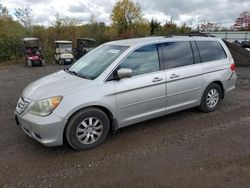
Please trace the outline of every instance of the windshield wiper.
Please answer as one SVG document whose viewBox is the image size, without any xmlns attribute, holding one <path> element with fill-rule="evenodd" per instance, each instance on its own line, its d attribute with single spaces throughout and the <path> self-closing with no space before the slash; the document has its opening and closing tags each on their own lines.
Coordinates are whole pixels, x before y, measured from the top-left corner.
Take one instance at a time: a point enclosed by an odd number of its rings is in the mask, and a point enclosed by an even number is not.
<svg viewBox="0 0 250 188">
<path fill-rule="evenodd" d="M 66 72 L 73 75 L 83 78 L 87 79 L 91 79 L 89 77 L 82 75 L 75 71 L 70 71 L 72 70 L 65 69 Z"/>
</svg>

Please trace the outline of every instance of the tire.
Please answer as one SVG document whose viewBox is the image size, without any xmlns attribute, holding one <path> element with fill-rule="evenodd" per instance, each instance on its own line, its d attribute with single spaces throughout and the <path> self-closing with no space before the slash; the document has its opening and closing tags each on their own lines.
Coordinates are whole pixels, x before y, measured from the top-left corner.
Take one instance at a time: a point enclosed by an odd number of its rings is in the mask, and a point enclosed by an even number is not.
<svg viewBox="0 0 250 188">
<path fill-rule="evenodd" d="M 93 148 L 103 143 L 106 139 L 109 133 L 110 127 L 110 121 L 107 115 L 101 110 L 97 108 L 88 108 L 82 110 L 78 112 L 70 118 L 65 130 L 65 136 L 67 141 L 70 146 L 76 150 L 84 150 Z"/>
<path fill-rule="evenodd" d="M 27 60 L 27 65 L 28 67 L 32 67 L 32 61 L 31 60 Z"/>
<path fill-rule="evenodd" d="M 41 66 L 45 66 L 45 60 L 43 60 L 45 59 L 41 60 Z"/>
<path fill-rule="evenodd" d="M 199 107 L 200 110 L 207 113 L 210 112 L 214 111 L 216 109 L 222 98 L 222 91 L 221 87 L 217 84 L 215 83 L 213 83 L 208 86 L 203 94 L 201 103 Z"/>
<path fill-rule="evenodd" d="M 59 63 L 57 64 L 61 65 L 64 65 L 64 60 L 63 59 L 59 59 Z"/>
</svg>

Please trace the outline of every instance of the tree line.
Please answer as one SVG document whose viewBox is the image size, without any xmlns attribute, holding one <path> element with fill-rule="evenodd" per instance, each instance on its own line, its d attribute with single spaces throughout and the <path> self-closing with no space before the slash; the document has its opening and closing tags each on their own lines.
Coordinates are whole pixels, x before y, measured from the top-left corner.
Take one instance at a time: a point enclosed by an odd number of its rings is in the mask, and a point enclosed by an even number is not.
<svg viewBox="0 0 250 188">
<path fill-rule="evenodd" d="M 148 36 L 153 35 L 165 35 L 173 33 L 183 33 L 190 32 L 192 29 L 185 24 L 178 26 L 173 20 L 167 21 L 163 25 L 157 20 L 153 18 L 149 21 L 145 20 L 143 17 L 140 5 L 130 0 L 119 0 L 114 4 L 110 17 L 112 22 L 111 25 L 106 25 L 105 23 L 96 21 L 95 15 L 90 17 L 89 23 L 85 24 L 82 24 L 77 20 L 67 17 L 61 17 L 58 13 L 56 16 L 56 20 L 51 25 L 46 27 L 32 24 L 32 20 L 33 14 L 32 9 L 28 7 L 15 9 L 15 19 L 9 14 L 7 8 L 0 5 L 0 61 L 19 59 L 22 55 L 22 43 L 21 39 L 24 37 L 38 37 L 42 42 L 43 51 L 42 52 L 48 62 L 53 60 L 54 50 L 53 42 L 56 40 L 71 40 L 73 43 L 73 47 L 76 47 L 76 38 L 94 38 L 97 42 L 98 45 L 108 41 L 127 38 Z"/>
</svg>

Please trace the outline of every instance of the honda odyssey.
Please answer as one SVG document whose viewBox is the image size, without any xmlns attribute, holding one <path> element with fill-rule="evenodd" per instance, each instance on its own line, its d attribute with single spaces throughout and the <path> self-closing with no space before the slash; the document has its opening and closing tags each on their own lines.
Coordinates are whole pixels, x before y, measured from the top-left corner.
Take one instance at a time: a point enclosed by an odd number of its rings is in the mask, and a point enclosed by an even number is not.
<svg viewBox="0 0 250 188">
<path fill-rule="evenodd" d="M 16 121 L 27 135 L 47 146 L 55 146 L 62 145 L 64 140 L 68 142 L 70 146 L 77 150 L 90 149 L 104 142 L 109 133 L 126 126 L 189 108 L 198 107 L 204 112 L 210 112 L 215 110 L 221 101 L 229 91 L 235 88 L 236 77 L 234 61 L 227 47 L 222 40 L 214 37 L 186 36 L 174 36 L 170 37 L 151 37 L 131 39 L 108 42 L 91 51 L 76 62 L 71 66 L 33 82 L 24 89 L 17 104 L 15 112 Z"/>
</svg>

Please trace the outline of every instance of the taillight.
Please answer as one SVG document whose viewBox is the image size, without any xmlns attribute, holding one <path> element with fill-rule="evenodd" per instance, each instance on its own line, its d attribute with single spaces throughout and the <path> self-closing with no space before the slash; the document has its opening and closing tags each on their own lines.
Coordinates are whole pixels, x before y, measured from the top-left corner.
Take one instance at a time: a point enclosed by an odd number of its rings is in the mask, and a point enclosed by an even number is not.
<svg viewBox="0 0 250 188">
<path fill-rule="evenodd" d="M 233 64 L 230 64 L 230 68 L 232 72 L 235 72 L 236 68 L 236 66 L 233 62 Z"/>
</svg>

